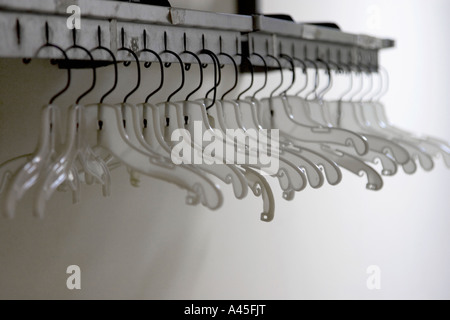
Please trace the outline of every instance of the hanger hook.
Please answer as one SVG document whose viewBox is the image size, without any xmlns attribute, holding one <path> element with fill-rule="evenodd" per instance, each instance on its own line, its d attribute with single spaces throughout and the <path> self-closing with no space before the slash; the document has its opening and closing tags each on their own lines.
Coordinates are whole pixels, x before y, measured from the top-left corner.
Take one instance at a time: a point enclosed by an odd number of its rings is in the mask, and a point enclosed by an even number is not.
<svg viewBox="0 0 450 320">
<path fill-rule="evenodd" d="M 284 82 L 284 77 L 281 63 L 278 58 L 270 54 L 269 54 L 265 57 L 271 58 L 275 61 L 277 65 L 277 69 L 280 71 L 280 75 L 281 77 L 279 85 L 270 93 L 270 98 L 274 98 L 273 97 L 275 93 L 275 92 L 281 88 Z"/>
<path fill-rule="evenodd" d="M 351 63 L 348 65 L 355 67 L 356 71 L 354 73 L 360 76 L 359 87 L 357 87 L 357 90 L 351 94 L 351 95 L 348 99 L 348 101 L 353 101 L 353 100 L 364 88 L 363 80 L 363 76 L 362 71 L 359 65 L 352 63 Z"/>
<path fill-rule="evenodd" d="M 330 65 L 329 63 L 320 58 L 319 57 L 316 61 L 323 64 L 325 66 L 326 70 L 326 72 L 325 72 L 328 77 L 328 82 L 326 87 L 322 89 L 322 91 L 316 93 L 316 98 L 319 100 L 323 100 L 323 96 L 331 89 L 333 82 L 333 80 Z"/>
<path fill-rule="evenodd" d="M 217 93 L 217 89 L 219 86 L 221 82 L 222 77 L 221 74 L 221 70 L 220 63 L 219 59 L 217 55 L 211 51 L 210 50 L 210 54 L 211 54 L 213 59 L 216 63 L 215 62 L 215 67 L 217 67 L 217 81 L 214 87 L 209 90 L 206 94 L 206 98 L 207 97 L 214 91 L 214 94 L 215 96 L 213 100 L 215 103 Z"/>
<path fill-rule="evenodd" d="M 104 94 L 101 98 L 100 103 L 103 103 L 106 97 L 110 95 L 116 88 L 118 83 L 118 68 L 117 61 L 115 57 L 113 52 L 109 49 L 103 46 L 102 45 L 101 32 L 101 28 L 99 25 L 97 31 L 98 42 L 98 46 L 92 49 L 91 52 L 93 52 L 97 50 L 102 50 L 108 53 L 111 57 L 113 62 L 114 68 L 114 83 L 111 89 Z"/>
<path fill-rule="evenodd" d="M 185 76 L 184 65 L 182 60 L 180 56 L 176 53 L 172 51 L 167 49 L 167 32 L 164 32 L 164 42 L 165 50 L 160 53 L 163 54 L 169 54 L 175 57 L 175 59 L 179 62 L 181 73 L 181 83 L 179 87 L 169 95 L 166 101 L 169 102 L 176 94 L 182 90 L 185 84 Z M 171 64 L 166 64 L 167 67 L 171 66 L 169 65 Z"/>
<path fill-rule="evenodd" d="M 256 99 L 256 95 L 261 92 L 265 89 L 268 83 L 268 66 L 266 61 L 263 56 L 258 53 L 254 52 L 251 54 L 259 58 L 260 58 L 263 63 L 264 69 L 264 82 L 262 86 L 254 92 L 252 98 L 255 99 Z"/>
<path fill-rule="evenodd" d="M 308 86 L 309 81 L 308 77 L 307 68 L 307 64 L 302 60 L 296 57 L 296 53 L 295 44 L 293 43 L 291 47 L 292 54 L 291 58 L 295 61 L 299 62 L 302 66 L 302 71 L 305 76 L 305 83 L 303 87 L 294 94 L 297 96 L 299 96 Z"/>
<path fill-rule="evenodd" d="M 381 93 L 383 89 L 383 87 L 381 75 L 379 72 L 375 72 L 377 73 L 372 73 L 374 79 L 375 74 L 377 74 L 379 79 L 380 79 L 379 88 L 372 93 L 372 95 L 368 95 L 370 96 L 365 98 L 367 99 L 365 100 L 373 102 L 375 97 Z M 375 81 L 374 82 L 375 84 Z"/>
<path fill-rule="evenodd" d="M 312 94 L 316 94 L 319 84 L 319 68 L 316 62 L 316 61 L 306 58 L 305 57 L 304 61 L 308 62 L 313 65 L 313 67 L 315 71 L 314 86 L 312 90 L 306 94 L 305 99 L 309 99 L 307 98 Z M 316 96 L 317 98 L 317 95 Z"/>
<path fill-rule="evenodd" d="M 341 51 L 339 51 L 339 60 L 338 65 L 345 68 L 347 71 L 349 75 L 350 81 L 350 85 L 348 89 L 344 91 L 338 99 L 338 101 L 343 101 L 344 97 L 348 94 L 353 90 L 354 81 L 353 80 L 353 74 L 352 69 L 350 65 L 342 62 L 341 59 L 341 54 L 340 56 Z M 344 73 L 345 75 L 345 71 L 344 69 Z"/>
<path fill-rule="evenodd" d="M 79 96 L 76 100 L 76 104 L 79 104 L 81 100 L 93 90 L 96 84 L 96 68 L 93 62 L 95 61 L 94 57 L 93 56 L 89 50 L 84 47 L 81 46 L 76 43 L 76 30 L 75 27 L 72 31 L 73 40 L 73 44 L 65 50 L 67 54 L 68 51 L 78 49 L 86 53 L 92 63 L 93 80 L 90 88 Z"/>
<path fill-rule="evenodd" d="M 369 76 L 369 85 L 368 90 L 367 90 L 361 95 L 357 101 L 360 102 L 362 102 L 366 96 L 370 95 L 374 87 L 373 82 L 373 74 L 371 71 L 371 70 L 370 66 L 366 65 L 367 64 L 360 63 L 360 66 L 365 69 L 366 69 L 367 73 Z M 362 79 L 363 78 L 363 74 L 361 74 Z"/>
<path fill-rule="evenodd" d="M 229 54 L 222 51 L 222 38 L 220 35 L 219 39 L 220 43 L 220 51 L 219 56 L 224 56 L 230 59 L 232 62 L 234 70 L 234 82 L 233 86 L 222 95 L 221 100 L 224 100 L 226 96 L 230 93 L 237 87 L 239 80 L 239 72 L 237 64 L 234 58 Z M 237 37 L 236 42 L 236 52 L 238 52 L 239 43 L 239 39 Z"/>
<path fill-rule="evenodd" d="M 284 53 L 280 54 L 280 58 L 284 59 L 288 61 L 291 67 L 292 76 L 292 80 L 291 83 L 288 88 L 287 88 L 280 94 L 283 95 L 287 95 L 287 93 L 293 86 L 296 80 L 296 76 L 295 65 L 293 58 L 286 54 L 282 54 Z"/>
<path fill-rule="evenodd" d="M 212 89 L 213 94 L 213 99 L 211 103 L 211 104 L 206 107 L 206 110 L 208 110 L 212 107 L 213 107 L 216 101 L 217 95 L 217 88 L 219 84 L 220 79 L 217 77 L 219 77 L 218 73 L 220 73 L 220 69 L 217 56 L 211 51 L 207 49 L 202 49 L 199 54 L 204 54 L 208 55 L 212 59 L 214 67 L 214 84 L 213 88 L 207 92 L 206 97 L 208 96 Z M 204 45 L 204 35 L 202 39 L 203 43 L 203 47 Z"/>
<path fill-rule="evenodd" d="M 191 56 L 196 60 L 199 67 L 199 75 L 200 81 L 198 86 L 191 92 L 186 96 L 185 100 L 188 101 L 192 95 L 200 90 L 203 85 L 204 77 L 202 63 L 199 57 L 194 52 L 187 50 L 187 43 L 186 34 L 185 32 L 183 36 L 184 46 L 184 51 L 180 54 L 187 54 Z M 187 71 L 190 69 L 188 68 L 185 70 Z"/>
<path fill-rule="evenodd" d="M 129 49 L 124 46 L 125 44 L 125 40 L 124 42 L 125 37 L 124 28 L 121 28 L 121 34 L 122 46 L 116 51 L 123 51 L 127 52 L 132 55 L 136 62 L 137 72 L 137 83 L 135 87 L 126 95 L 122 103 L 126 103 L 131 95 L 132 95 L 137 91 L 140 86 L 141 82 L 141 74 L 140 63 L 139 59 L 134 51 Z M 131 62 L 126 62 L 128 63 L 123 62 L 125 66 L 129 66 Z"/>
<path fill-rule="evenodd" d="M 298 96 L 304 91 L 305 91 L 308 86 L 309 81 L 308 76 L 307 67 L 306 63 L 302 60 L 296 57 L 295 50 L 295 46 L 293 43 L 292 48 L 292 59 L 295 61 L 299 62 L 302 66 L 302 71 L 305 76 L 305 83 L 303 87 L 298 91 L 294 94 L 297 96 Z"/>
<path fill-rule="evenodd" d="M 250 70 L 251 80 L 249 86 L 239 93 L 237 97 L 237 100 L 240 100 L 241 97 L 253 87 L 254 81 L 254 67 L 251 61 L 248 56 L 243 55 L 243 54 L 240 53 L 236 55 L 241 57 L 241 59 L 245 59 L 249 65 Z"/>
<path fill-rule="evenodd" d="M 143 35 L 143 39 L 144 47 L 139 53 L 147 52 L 153 54 L 156 58 L 158 61 L 160 68 L 160 81 L 159 86 L 146 97 L 145 102 L 147 104 L 151 97 L 161 90 L 164 84 L 165 79 L 164 74 L 164 65 L 162 60 L 159 54 L 153 50 L 147 48 L 147 33 L 145 29 L 144 28 Z M 149 68 L 153 64 L 150 62 L 145 62 L 143 67 Z"/>
<path fill-rule="evenodd" d="M 34 58 L 37 58 L 40 52 L 45 48 L 53 48 L 59 51 L 67 62 L 69 61 L 68 55 L 67 55 L 66 51 L 57 45 L 52 43 L 50 43 L 49 36 L 49 26 L 47 20 L 45 23 L 45 43 L 39 47 L 35 54 L 34 53 Z M 67 81 L 65 87 L 55 94 L 54 96 L 50 98 L 49 103 L 49 104 L 53 104 L 54 101 L 64 93 L 67 91 L 71 84 L 71 70 L 70 65 L 67 69 Z M 32 60 L 28 59 L 25 59 L 22 61 L 26 64 L 27 64 Z"/>
<path fill-rule="evenodd" d="M 385 87 L 384 88 L 379 94 L 374 96 L 372 99 L 372 101 L 379 101 L 382 97 L 386 95 L 389 90 L 389 74 L 388 72 L 383 66 L 379 65 L 378 68 L 380 76 L 381 83 L 381 87 Z M 382 76 L 384 73 L 384 81 Z M 385 86 L 383 86 L 383 81 L 385 84 Z"/>
<path fill-rule="evenodd" d="M 334 66 L 336 70 L 336 72 L 340 73 L 344 71 L 343 70 L 338 64 L 334 62 L 329 59 L 328 59 L 327 63 L 331 66 Z M 331 86 L 327 89 L 323 91 L 322 91 L 320 99 L 323 100 L 324 100 L 325 95 L 329 92 L 333 84 L 333 78 L 330 79 L 331 83 Z M 330 75 L 332 71 L 330 68 Z"/>
</svg>

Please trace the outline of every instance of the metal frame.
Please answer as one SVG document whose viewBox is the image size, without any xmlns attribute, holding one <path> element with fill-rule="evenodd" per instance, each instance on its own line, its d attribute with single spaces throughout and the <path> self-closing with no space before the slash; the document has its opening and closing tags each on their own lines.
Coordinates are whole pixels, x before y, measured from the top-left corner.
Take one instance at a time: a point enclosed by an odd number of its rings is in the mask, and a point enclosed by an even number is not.
<svg viewBox="0 0 450 320">
<path fill-rule="evenodd" d="M 184 42 L 188 50 L 198 52 L 205 48 L 217 53 L 223 52 L 235 56 L 241 52 L 241 44 L 246 42 L 250 44 L 250 51 L 254 50 L 262 54 L 272 54 L 277 56 L 281 52 L 293 55 L 300 59 L 328 59 L 336 62 L 351 63 L 361 62 L 377 67 L 379 50 L 395 46 L 394 41 L 362 35 L 346 33 L 335 29 L 286 21 L 258 15 L 253 16 L 224 14 L 113 1 L 85 0 L 20 0 L 0 0 L 0 58 L 30 58 L 45 41 L 45 23 L 49 26 L 49 40 L 65 49 L 72 44 L 72 30 L 67 29 L 66 22 L 70 15 L 66 12 L 68 5 L 76 5 L 81 8 L 82 30 L 76 32 L 77 43 L 89 49 L 98 45 L 97 31 L 100 26 L 103 45 L 116 53 L 121 44 L 121 30 L 124 30 L 125 45 L 137 53 L 144 48 L 144 29 L 147 35 L 146 43 L 148 48 L 160 52 L 166 48 L 176 52 L 185 51 Z M 38 58 L 61 58 L 58 53 L 48 50 L 43 50 Z M 71 55 L 72 59 L 85 60 L 89 58 L 80 53 Z M 131 56 L 118 55 L 118 61 L 134 60 Z M 187 63 L 196 62 L 188 55 L 182 55 L 183 61 Z M 96 60 L 109 60 L 106 54 L 96 54 Z M 166 62 L 175 62 L 174 58 L 165 54 L 162 59 Z M 220 62 L 224 64 L 232 63 L 229 59 L 221 57 Z M 141 59 L 148 61 L 155 61 L 151 54 Z M 204 63 L 211 63 L 210 57 L 204 56 Z M 241 60 L 236 57 L 238 64 Z"/>
</svg>

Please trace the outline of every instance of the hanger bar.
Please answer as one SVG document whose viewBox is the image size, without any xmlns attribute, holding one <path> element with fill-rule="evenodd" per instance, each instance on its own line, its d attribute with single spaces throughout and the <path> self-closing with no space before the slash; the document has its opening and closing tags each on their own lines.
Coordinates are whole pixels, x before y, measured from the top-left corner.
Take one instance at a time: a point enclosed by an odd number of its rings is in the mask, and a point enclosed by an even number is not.
<svg viewBox="0 0 450 320">
<path fill-rule="evenodd" d="M 81 9 L 81 13 L 83 18 L 106 19 L 115 19 L 119 21 L 139 22 L 149 24 L 176 25 L 182 25 L 188 27 L 202 27 L 210 29 L 249 32 L 253 31 L 252 20 L 250 16 L 231 14 L 226 14 L 157 6 L 135 3 L 99 0 L 73 0 L 69 1 L 53 0 L 0 0 L 0 10 L 5 11 L 10 11 L 35 13 L 55 15 L 68 16 L 66 8 L 70 5 L 78 5 Z"/>
<path fill-rule="evenodd" d="M 116 50 L 121 46 L 121 30 L 124 29 L 125 46 L 137 53 L 144 48 L 144 30 L 147 35 L 146 43 L 147 47 L 159 52 L 169 49 L 175 52 L 184 52 L 184 36 L 186 33 L 186 45 L 188 50 L 196 52 L 206 49 L 216 53 L 222 52 L 236 57 L 236 61 L 240 64 L 240 58 L 235 55 L 254 49 L 257 53 L 278 55 L 280 50 L 289 55 L 293 47 L 297 58 L 320 59 L 326 60 L 329 56 L 334 61 L 339 56 L 342 62 L 364 62 L 377 67 L 379 50 L 395 46 L 394 40 L 376 38 L 370 36 L 346 33 L 334 28 L 318 25 L 305 24 L 259 15 L 252 16 L 206 12 L 125 2 L 92 0 L 73 0 L 69 2 L 58 0 L 0 0 L 0 57 L 11 58 L 32 58 L 37 50 L 45 41 L 45 24 L 48 24 L 50 41 L 64 48 L 72 45 L 72 31 L 67 26 L 67 22 L 72 13 L 67 13 L 68 6 L 75 5 L 81 9 L 81 30 L 77 30 L 77 42 L 88 49 L 98 46 L 97 29 L 101 29 L 102 44 L 116 54 L 118 61 L 132 61 L 133 57 Z M 43 50 L 38 58 L 56 59 L 61 58 L 58 53 L 50 50 Z M 106 61 L 110 59 L 106 53 L 100 52 L 95 55 L 95 60 Z M 196 63 L 195 59 L 188 55 L 183 55 L 183 63 Z M 75 51 L 71 59 L 86 60 L 87 57 Z M 148 61 L 156 61 L 152 55 L 144 54 L 138 58 Z M 171 55 L 163 55 L 164 62 L 176 62 Z M 220 64 L 231 64 L 230 59 L 219 56 Z M 206 56 L 203 63 L 213 63 Z M 255 61 L 255 66 L 259 66 L 263 62 Z"/>
</svg>

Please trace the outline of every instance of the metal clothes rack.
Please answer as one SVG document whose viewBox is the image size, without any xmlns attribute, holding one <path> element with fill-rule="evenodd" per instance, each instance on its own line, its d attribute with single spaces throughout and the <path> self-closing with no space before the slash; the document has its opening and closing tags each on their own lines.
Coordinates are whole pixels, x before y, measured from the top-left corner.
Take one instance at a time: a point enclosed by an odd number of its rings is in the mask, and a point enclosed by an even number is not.
<svg viewBox="0 0 450 320">
<path fill-rule="evenodd" d="M 378 65 L 378 54 L 380 50 L 395 46 L 394 41 L 358 34 L 346 33 L 335 29 L 313 25 L 296 23 L 259 15 L 253 16 L 225 14 L 111 1 L 89 0 L 73 0 L 69 1 L 53 0 L 0 0 L 0 38 L 2 42 L 0 49 L 0 57 L 9 58 L 32 58 L 40 46 L 47 41 L 45 27 L 47 23 L 49 41 L 65 48 L 73 44 L 73 31 L 67 27 L 67 20 L 72 14 L 66 10 L 71 5 L 78 5 L 81 10 L 81 30 L 76 30 L 76 43 L 89 49 L 98 46 L 98 32 L 100 28 L 102 45 L 113 51 L 119 61 L 133 60 L 132 55 L 119 53 L 117 49 L 124 45 L 137 53 L 145 47 L 160 52 L 169 49 L 178 53 L 188 50 L 195 52 L 206 49 L 216 53 L 226 53 L 235 57 L 239 64 L 239 53 L 249 54 L 253 52 L 278 56 L 282 53 L 301 59 L 332 61 L 350 64 L 364 63 L 376 69 Z M 39 58 L 62 59 L 61 54 L 51 50 L 44 50 L 39 54 Z M 84 53 L 74 51 L 70 58 L 80 60 L 90 59 Z M 111 58 L 105 53 L 96 53 L 95 59 L 107 61 Z M 181 55 L 184 63 L 195 63 L 194 59 L 188 55 Z M 177 62 L 172 55 L 163 55 L 164 62 Z M 230 59 L 220 55 L 220 64 L 231 64 Z M 155 57 L 149 54 L 141 57 L 144 61 L 155 61 Z M 204 63 L 212 63 L 211 57 L 204 55 Z M 262 61 L 255 59 L 254 65 L 261 65 Z M 269 65 L 275 62 L 268 60 Z"/>
</svg>

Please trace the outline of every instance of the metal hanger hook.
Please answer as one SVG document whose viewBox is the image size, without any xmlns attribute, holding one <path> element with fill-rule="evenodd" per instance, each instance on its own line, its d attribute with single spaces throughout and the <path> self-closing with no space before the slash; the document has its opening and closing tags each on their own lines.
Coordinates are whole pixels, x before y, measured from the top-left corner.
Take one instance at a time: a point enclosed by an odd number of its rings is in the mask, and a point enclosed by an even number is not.
<svg viewBox="0 0 450 320">
<path fill-rule="evenodd" d="M 203 85 L 204 77 L 202 63 L 199 57 L 195 53 L 188 50 L 187 49 L 187 43 L 186 34 L 185 32 L 183 36 L 184 40 L 184 51 L 180 54 L 187 54 L 191 56 L 196 60 L 199 67 L 199 75 L 200 81 L 198 86 L 186 96 L 185 100 L 188 101 L 192 95 L 199 91 Z M 190 67 L 186 67 L 189 65 L 185 64 L 185 71 L 189 71 Z"/>
<path fill-rule="evenodd" d="M 242 58 L 240 59 L 245 59 L 249 65 L 251 78 L 249 86 L 239 93 L 237 97 L 237 100 L 240 100 L 242 96 L 246 93 L 253 87 L 254 81 L 254 67 L 249 57 L 246 56 L 242 54 L 236 54 Z"/>
<path fill-rule="evenodd" d="M 364 97 L 367 97 L 372 91 L 374 87 L 373 74 L 371 69 L 370 66 L 360 63 L 360 66 L 367 70 L 367 74 L 369 75 L 369 83 L 368 90 L 364 91 L 357 101 L 361 103 L 364 99 Z M 361 76 L 363 79 L 364 74 L 362 72 Z"/>
<path fill-rule="evenodd" d="M 95 60 L 93 56 L 89 50 L 77 44 L 76 34 L 76 30 L 75 27 L 72 31 L 73 41 L 73 45 L 69 47 L 65 50 L 67 52 L 66 53 L 71 50 L 75 50 L 78 49 L 86 53 L 88 56 L 91 62 L 92 62 L 96 61 Z M 92 63 L 93 80 L 92 81 L 91 87 L 79 96 L 76 100 L 76 104 L 79 104 L 81 100 L 93 90 L 96 84 L 96 68 L 94 64 L 95 63 Z"/>
<path fill-rule="evenodd" d="M 222 95 L 221 100 L 224 100 L 226 96 L 232 92 L 237 86 L 239 81 L 239 72 L 237 64 L 234 58 L 229 54 L 222 51 L 222 38 L 220 35 L 219 39 L 220 43 L 220 52 L 218 56 L 224 56 L 231 60 L 233 65 L 234 71 L 234 81 L 233 86 Z M 239 40 L 237 37 L 236 42 L 236 52 L 238 52 L 239 46 Z"/>
<path fill-rule="evenodd" d="M 268 66 L 266 61 L 263 56 L 258 53 L 254 52 L 251 54 L 259 58 L 260 58 L 263 63 L 264 69 L 264 81 L 262 86 L 254 92 L 252 98 L 255 99 L 256 99 L 256 95 L 264 90 L 267 85 L 268 81 Z"/>
<path fill-rule="evenodd" d="M 291 67 L 292 77 L 292 81 L 288 88 L 287 88 L 280 94 L 283 95 L 287 95 L 287 93 L 293 86 L 296 80 L 295 62 L 294 62 L 293 58 L 288 55 L 281 53 L 279 57 L 288 61 Z"/>
<path fill-rule="evenodd" d="M 53 48 L 59 51 L 67 62 L 70 60 L 67 55 L 66 51 L 57 45 L 49 42 L 49 26 L 47 21 L 45 24 L 45 36 L 46 40 L 44 44 L 40 47 L 38 49 L 34 55 L 34 58 L 38 58 L 39 54 L 43 49 L 48 48 Z M 67 81 L 65 87 L 58 92 L 52 97 L 50 98 L 49 103 L 49 104 L 53 104 L 55 100 L 68 90 L 71 84 L 71 70 L 70 65 L 67 69 Z M 31 59 L 23 59 L 23 63 L 27 64 L 31 62 Z"/>
<path fill-rule="evenodd" d="M 269 54 L 265 56 L 271 58 L 275 61 L 275 62 L 277 65 L 277 69 L 279 70 L 281 78 L 280 81 L 279 85 L 270 93 L 270 98 L 274 98 L 272 97 L 276 94 L 274 93 L 281 88 L 284 82 L 284 77 L 281 63 L 279 60 L 279 59 L 272 55 Z"/>
<path fill-rule="evenodd" d="M 117 50 L 119 53 L 119 51 L 123 51 L 127 52 L 132 55 L 136 62 L 137 72 L 137 81 L 136 85 L 125 97 L 123 101 L 123 104 L 127 102 L 130 96 L 136 92 L 140 86 L 141 82 L 141 73 L 140 62 L 138 57 L 134 51 L 124 46 L 125 44 L 124 38 L 125 38 L 124 28 L 122 28 L 121 31 L 122 47 Z M 132 63 L 128 61 L 128 63 L 124 63 L 125 66 L 128 66 Z"/>
<path fill-rule="evenodd" d="M 114 68 L 114 83 L 111 89 L 104 94 L 100 99 L 100 103 L 103 103 L 106 97 L 110 95 L 116 88 L 118 83 L 118 66 L 116 58 L 111 50 L 103 46 L 102 45 L 101 33 L 101 29 L 99 25 L 97 30 L 98 42 L 98 46 L 90 50 L 93 52 L 98 50 L 102 50 L 106 52 L 110 55 L 113 62 Z"/>
<path fill-rule="evenodd" d="M 143 35 L 143 39 L 144 47 L 139 53 L 147 52 L 150 53 L 155 56 L 158 61 L 160 68 L 160 81 L 159 86 L 146 97 L 145 102 L 147 104 L 151 97 L 161 90 L 164 84 L 165 79 L 164 70 L 164 65 L 162 60 L 159 54 L 153 50 L 147 48 L 147 33 L 145 29 L 144 28 Z M 152 64 L 151 62 L 145 62 L 143 67 L 150 68 Z"/>
<path fill-rule="evenodd" d="M 314 86 L 312 90 L 305 95 L 305 99 L 308 99 L 309 96 L 313 94 L 316 99 L 317 97 L 317 91 L 319 84 L 319 68 L 316 62 L 316 61 L 306 58 L 305 57 L 304 61 L 308 62 L 313 65 L 314 71 L 315 72 L 314 79 Z"/>
<path fill-rule="evenodd" d="M 319 57 L 316 61 L 323 64 L 325 66 L 326 70 L 325 74 L 327 75 L 328 81 L 327 86 L 325 87 L 320 91 L 316 93 L 316 97 L 318 100 L 323 101 L 323 98 L 326 93 L 330 91 L 333 84 L 333 78 L 330 65 L 328 62 L 320 58 Z"/>
<path fill-rule="evenodd" d="M 389 75 L 388 71 L 382 66 L 380 65 L 378 66 L 380 77 L 381 85 L 382 89 L 384 86 L 384 89 L 380 91 L 380 93 L 379 94 L 374 96 L 371 101 L 380 101 L 381 98 L 386 95 L 389 90 L 390 78 L 389 80 Z M 384 75 L 384 80 L 383 77 L 383 73 Z M 383 83 L 385 84 L 383 87 Z"/>
<path fill-rule="evenodd" d="M 211 103 L 207 107 L 206 105 L 206 110 L 208 110 L 213 107 L 216 101 L 217 95 L 217 88 L 220 83 L 220 78 L 221 80 L 219 61 L 217 56 L 211 51 L 207 49 L 202 49 L 199 54 L 203 54 L 207 55 L 212 59 L 214 67 L 214 84 L 213 88 L 208 91 L 206 95 L 206 99 L 207 98 L 209 93 L 213 91 L 213 99 Z"/>
</svg>

